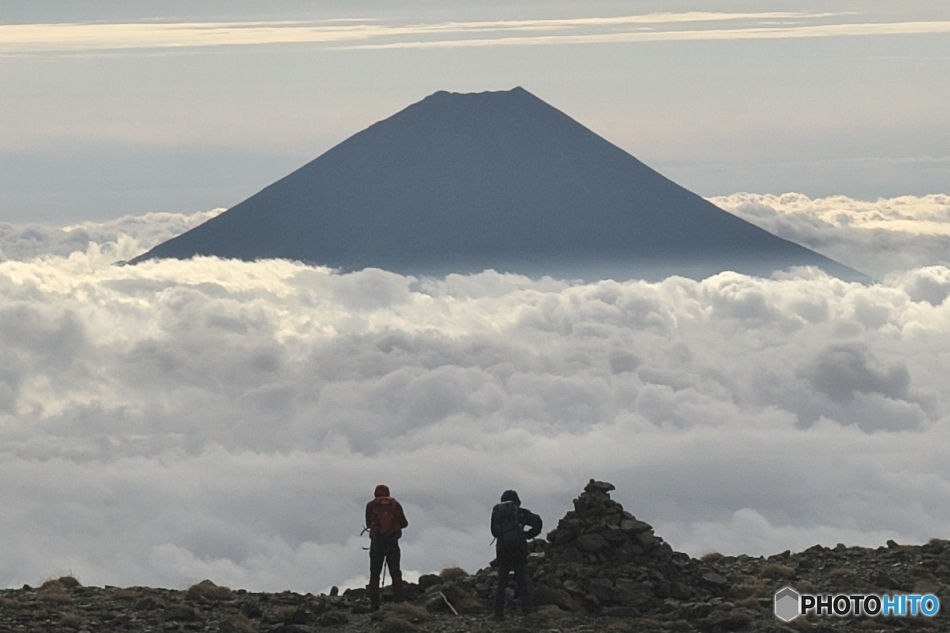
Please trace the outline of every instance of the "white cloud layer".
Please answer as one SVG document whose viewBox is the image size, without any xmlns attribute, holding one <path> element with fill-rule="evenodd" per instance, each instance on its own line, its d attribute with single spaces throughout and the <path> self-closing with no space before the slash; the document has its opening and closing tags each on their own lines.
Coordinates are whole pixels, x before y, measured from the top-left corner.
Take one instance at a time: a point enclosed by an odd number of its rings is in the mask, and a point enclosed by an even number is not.
<svg viewBox="0 0 950 633">
<path fill-rule="evenodd" d="M 8 260 L 26 261 L 31 259 L 51 256 L 66 257 L 76 252 L 85 253 L 98 261 L 110 262 L 127 261 L 158 244 L 184 232 L 222 213 L 224 209 L 218 209 L 190 214 L 153 212 L 140 216 L 126 216 L 102 222 L 88 222 L 62 227 L 51 227 L 34 224 L 22 225 L 0 222 L 0 262 Z"/>
<path fill-rule="evenodd" d="M 714 204 L 781 237 L 803 245 L 879 279 L 891 274 L 933 264 L 950 265 L 950 195 L 906 196 L 865 201 L 839 196 L 812 199 L 802 194 L 788 193 L 779 195 L 765 194 L 738 193 L 726 196 L 708 198 Z"/>
<path fill-rule="evenodd" d="M 944 453 L 950 439 L 950 268 L 930 262 L 871 286 L 848 284 L 808 270 L 761 279 L 726 272 L 699 282 L 675 277 L 656 283 L 606 281 L 583 285 L 491 273 L 422 281 L 372 269 L 345 275 L 283 261 L 237 262 L 209 258 L 113 266 L 192 217 L 155 215 L 82 228 L 96 240 L 67 255 L 60 232 L 35 227 L 31 238 L 15 226 L 0 235 L 0 345 L 0 478 L 4 483 L 4 512 L 0 514 L 0 586 L 14 586 L 70 570 L 87 584 L 184 586 L 203 578 L 255 590 L 321 591 L 333 584 L 360 584 L 368 566 L 360 536 L 362 507 L 377 483 L 386 482 L 405 506 L 410 522 L 403 544 L 405 567 L 423 573 L 454 563 L 473 570 L 492 558 L 487 521 L 490 505 L 510 486 L 553 528 L 589 477 L 615 482 L 615 498 L 681 551 L 764 554 L 839 541 L 876 546 L 888 538 L 916 542 L 950 534 L 950 466 Z M 929 197 L 910 215 L 922 219 Z"/>
</svg>

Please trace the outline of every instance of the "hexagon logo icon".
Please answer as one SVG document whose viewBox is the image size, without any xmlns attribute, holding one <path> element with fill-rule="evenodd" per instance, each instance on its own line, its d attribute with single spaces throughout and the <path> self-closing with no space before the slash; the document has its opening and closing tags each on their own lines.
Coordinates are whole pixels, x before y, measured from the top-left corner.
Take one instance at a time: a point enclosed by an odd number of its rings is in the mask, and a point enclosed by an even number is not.
<svg viewBox="0 0 950 633">
<path fill-rule="evenodd" d="M 774 597 L 774 611 L 776 616 L 783 621 L 787 622 L 792 620 L 800 614 L 800 594 L 790 587 L 784 587 L 777 592 Z"/>
</svg>

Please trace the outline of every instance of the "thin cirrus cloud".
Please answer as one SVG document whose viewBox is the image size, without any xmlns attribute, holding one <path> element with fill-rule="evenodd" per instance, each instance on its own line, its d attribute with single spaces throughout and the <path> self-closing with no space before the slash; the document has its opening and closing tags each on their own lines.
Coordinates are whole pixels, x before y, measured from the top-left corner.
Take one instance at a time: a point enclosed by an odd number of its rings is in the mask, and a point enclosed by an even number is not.
<svg viewBox="0 0 950 633">
<path fill-rule="evenodd" d="M 950 21 L 860 22 L 847 13 L 762 12 L 756 13 L 686 12 L 611 17 L 397 24 L 368 20 L 153 23 L 107 23 L 0 25 L 0 54 L 60 53 L 138 49 L 153 49 L 295 44 L 317 44 L 335 48 L 415 48 L 608 43 L 686 40 L 729 40 L 943 33 L 950 32 Z"/>
<path fill-rule="evenodd" d="M 456 564 L 473 571 L 492 558 L 487 513 L 502 490 L 513 487 L 552 529 L 591 476 L 614 482 L 616 499 L 680 551 L 764 554 L 840 542 L 878 547 L 888 539 L 913 543 L 950 533 L 950 470 L 944 452 L 950 436 L 950 269 L 918 253 L 919 268 L 890 271 L 881 284 L 848 284 L 811 270 L 784 272 L 766 280 L 726 272 L 700 281 L 674 277 L 655 283 L 605 281 L 583 284 L 492 273 L 421 280 L 372 269 L 345 275 L 288 261 L 237 262 L 209 258 L 114 265 L 217 212 L 200 215 L 155 214 L 57 229 L 6 224 L 0 230 L 0 414 L 0 478 L 4 483 L 4 511 L 0 516 L 0 586 L 18 586 L 69 571 L 86 584 L 184 586 L 202 579 L 255 590 L 317 591 L 365 583 L 367 562 L 360 533 L 361 509 L 376 483 L 388 482 L 410 515 L 403 547 L 405 568 L 420 574 Z M 791 207 L 803 209 L 800 225 L 836 206 L 868 218 L 900 205 L 902 217 L 932 220 L 946 216 L 947 201 L 929 197 L 867 202 L 782 196 L 750 200 L 778 214 Z M 869 247 L 886 260 L 887 245 L 871 241 Z"/>
</svg>

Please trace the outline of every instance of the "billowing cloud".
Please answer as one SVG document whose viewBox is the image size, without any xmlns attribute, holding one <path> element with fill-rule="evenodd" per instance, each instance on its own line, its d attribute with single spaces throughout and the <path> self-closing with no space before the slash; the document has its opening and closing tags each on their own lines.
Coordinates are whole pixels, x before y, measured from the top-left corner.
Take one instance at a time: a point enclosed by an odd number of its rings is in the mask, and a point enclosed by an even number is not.
<svg viewBox="0 0 950 633">
<path fill-rule="evenodd" d="M 85 253 L 92 247 L 99 255 L 96 259 L 111 262 L 129 260 L 151 247 L 182 233 L 220 214 L 224 209 L 218 209 L 190 214 L 154 212 L 139 216 L 126 216 L 102 222 L 88 222 L 62 227 L 52 227 L 40 225 L 19 225 L 0 222 L 0 262 L 7 260 L 23 261 L 46 256 L 67 257 L 74 252 Z"/>
<path fill-rule="evenodd" d="M 360 514 L 376 483 L 386 482 L 405 506 L 410 523 L 403 544 L 405 566 L 417 574 L 455 563 L 474 570 L 492 558 L 487 514 L 502 490 L 514 487 L 550 530 L 591 476 L 614 482 L 616 499 L 680 550 L 765 554 L 822 543 L 880 545 L 885 538 L 917 542 L 950 533 L 950 469 L 943 450 L 950 439 L 950 268 L 934 263 L 891 275 L 875 286 L 845 283 L 808 269 L 755 278 L 727 272 L 699 281 L 673 277 L 657 283 L 605 281 L 582 285 L 487 272 L 438 280 L 412 278 L 372 269 L 345 275 L 285 261 L 150 261 L 134 267 L 113 264 L 188 217 L 154 216 L 136 229 L 131 219 L 81 229 L 98 240 L 68 254 L 52 228 L 35 233 L 51 252 L 0 262 L 0 478 L 4 483 L 0 585 L 13 586 L 70 570 L 88 584 L 184 586 L 202 578 L 246 589 L 315 591 L 364 581 L 367 564 Z M 19 226 L 0 237 L 4 254 L 29 241 Z"/>
<path fill-rule="evenodd" d="M 708 198 L 711 202 L 779 236 L 801 244 L 880 279 L 891 273 L 937 264 L 950 265 L 950 196 L 943 194 L 923 196 L 908 196 L 872 201 L 857 200 L 842 196 L 812 199 L 802 194 L 788 193 L 782 195 L 739 193 L 733 195 Z"/>
</svg>

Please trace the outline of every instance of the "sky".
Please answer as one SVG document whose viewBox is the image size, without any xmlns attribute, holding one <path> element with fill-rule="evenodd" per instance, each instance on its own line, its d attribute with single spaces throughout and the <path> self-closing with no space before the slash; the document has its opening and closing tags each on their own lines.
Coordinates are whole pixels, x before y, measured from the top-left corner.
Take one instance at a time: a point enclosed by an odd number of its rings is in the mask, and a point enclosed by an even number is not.
<svg viewBox="0 0 950 633">
<path fill-rule="evenodd" d="M 551 530 L 591 477 L 615 483 L 613 497 L 681 552 L 766 555 L 815 545 L 917 543 L 950 534 L 950 468 L 944 454 L 950 431 L 950 207 L 948 183 L 948 11 L 942 3 L 744 2 L 506 3 L 326 3 L 166 2 L 158 15 L 150 2 L 11 2 L 0 3 L 0 366 L 1 586 L 13 587 L 70 572 L 89 585 L 185 587 L 202 579 L 249 590 L 314 592 L 367 582 L 361 511 L 377 483 L 387 483 L 407 510 L 402 559 L 409 578 L 456 564 L 474 572 L 492 559 L 488 513 L 502 491 L 512 487 Z M 523 86 L 668 176 L 737 215 L 875 277 L 873 284 L 846 283 L 809 269 L 778 272 L 768 279 L 725 272 L 707 279 L 581 283 L 493 273 L 425 280 L 373 269 L 347 274 L 285 261 L 236 262 L 211 258 L 116 265 L 212 217 L 357 131 L 436 90 L 477 91 Z"/>
<path fill-rule="evenodd" d="M 858 199 L 941 193 L 950 174 L 950 84 L 950 9 L 943 0 L 782 2 L 725 0 L 601 2 L 319 2 L 75 2 L 7 0 L 0 7 L 0 219 L 54 224 L 151 212 L 193 212 L 230 207 L 365 127 L 439 90 L 467 92 L 524 87 L 701 196 L 798 192 L 813 197 L 843 195 Z"/>
</svg>

